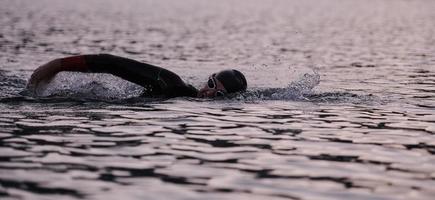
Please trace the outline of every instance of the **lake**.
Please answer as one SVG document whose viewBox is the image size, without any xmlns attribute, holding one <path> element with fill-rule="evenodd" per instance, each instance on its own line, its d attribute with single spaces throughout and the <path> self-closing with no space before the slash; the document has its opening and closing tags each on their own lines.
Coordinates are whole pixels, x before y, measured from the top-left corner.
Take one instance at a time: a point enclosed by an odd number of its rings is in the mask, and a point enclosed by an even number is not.
<svg viewBox="0 0 435 200">
<path fill-rule="evenodd" d="M 104 0 L 38 0 L 1 0 L 0 8 L 0 199 L 262 199 L 293 199 L 320 200 L 353 199 L 434 199 L 435 189 L 435 0 L 384 0 L 374 1 L 352 0 L 225 0 L 215 1 L 193 0 Z M 187 82 L 199 87 L 210 74 L 223 69 L 234 68 L 244 72 L 248 81 L 248 91 L 225 98 L 215 99 L 180 98 L 170 99 L 155 99 L 140 97 L 141 87 L 110 75 L 100 74 L 61 73 L 36 96 L 29 96 L 24 88 L 33 70 L 52 59 L 74 55 L 109 53 L 161 66 L 177 73 Z"/>
</svg>

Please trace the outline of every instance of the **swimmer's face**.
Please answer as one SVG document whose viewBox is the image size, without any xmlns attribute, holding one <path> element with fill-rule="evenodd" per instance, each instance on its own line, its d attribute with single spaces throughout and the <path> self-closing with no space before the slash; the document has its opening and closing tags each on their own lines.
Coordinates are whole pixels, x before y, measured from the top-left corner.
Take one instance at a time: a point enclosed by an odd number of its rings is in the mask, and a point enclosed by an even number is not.
<svg viewBox="0 0 435 200">
<path fill-rule="evenodd" d="M 217 79 L 215 77 L 216 74 L 214 74 L 210 76 L 208 80 L 200 90 L 198 93 L 198 97 L 205 98 L 211 98 L 216 97 L 223 96 L 228 93 L 227 92 L 222 83 Z"/>
</svg>

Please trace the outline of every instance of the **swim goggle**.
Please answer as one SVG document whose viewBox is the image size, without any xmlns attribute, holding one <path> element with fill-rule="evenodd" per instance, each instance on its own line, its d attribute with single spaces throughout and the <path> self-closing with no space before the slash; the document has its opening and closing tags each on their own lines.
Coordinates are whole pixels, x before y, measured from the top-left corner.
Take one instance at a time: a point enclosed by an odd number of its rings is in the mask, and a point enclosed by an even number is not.
<svg viewBox="0 0 435 200">
<path fill-rule="evenodd" d="M 207 87 L 211 89 L 216 89 L 217 87 L 217 82 L 215 76 L 215 74 L 211 75 L 213 76 L 210 76 L 208 81 L 207 82 Z M 227 93 L 225 89 L 223 90 L 219 89 L 218 88 L 214 94 L 215 97 L 221 97 L 226 95 Z"/>
</svg>

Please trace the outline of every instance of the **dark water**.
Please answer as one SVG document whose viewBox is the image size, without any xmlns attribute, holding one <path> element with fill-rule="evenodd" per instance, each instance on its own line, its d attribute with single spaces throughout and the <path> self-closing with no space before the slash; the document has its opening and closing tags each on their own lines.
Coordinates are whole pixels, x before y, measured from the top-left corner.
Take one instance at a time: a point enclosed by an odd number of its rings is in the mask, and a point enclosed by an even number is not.
<svg viewBox="0 0 435 200">
<path fill-rule="evenodd" d="M 351 0 L 300 1 L 268 0 L 207 1 L 195 0 L 174 1 L 62 0 L 1 0 L 0 8 L 0 199 L 308 199 L 434 199 L 435 192 L 435 0 L 385 0 L 373 1 Z M 197 87 L 210 73 L 227 68 L 236 68 L 248 75 L 249 91 L 227 99 L 209 100 L 182 98 L 167 100 L 139 98 L 140 87 L 110 76 L 62 73 L 36 97 L 27 96 L 22 92 L 33 69 L 52 59 L 71 55 L 104 52 L 149 62 L 172 70 Z"/>
</svg>

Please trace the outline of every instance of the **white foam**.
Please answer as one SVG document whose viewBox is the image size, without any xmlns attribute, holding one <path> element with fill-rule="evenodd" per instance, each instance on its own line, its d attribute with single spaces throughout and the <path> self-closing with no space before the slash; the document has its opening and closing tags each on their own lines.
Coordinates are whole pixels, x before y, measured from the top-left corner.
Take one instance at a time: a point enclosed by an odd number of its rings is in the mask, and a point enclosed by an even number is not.
<svg viewBox="0 0 435 200">
<path fill-rule="evenodd" d="M 130 98 L 138 96 L 142 93 L 143 89 L 142 87 L 133 83 L 129 82 L 108 74 L 89 74 L 69 72 L 62 72 L 57 75 L 48 85 L 44 85 L 36 89 L 35 93 L 38 96 L 44 97 L 51 96 L 57 96 L 77 98 L 106 99 L 119 99 Z"/>
</svg>

